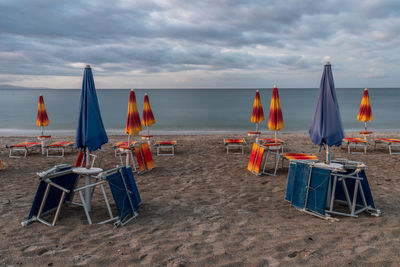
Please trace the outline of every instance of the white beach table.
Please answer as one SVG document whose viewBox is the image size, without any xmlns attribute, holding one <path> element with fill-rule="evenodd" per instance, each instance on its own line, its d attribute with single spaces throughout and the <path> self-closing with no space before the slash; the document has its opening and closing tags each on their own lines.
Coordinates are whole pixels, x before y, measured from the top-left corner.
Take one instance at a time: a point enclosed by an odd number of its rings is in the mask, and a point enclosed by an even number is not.
<svg viewBox="0 0 400 267">
<path fill-rule="evenodd" d="M 73 172 L 79 175 L 80 176 L 84 175 L 85 177 L 85 186 L 91 185 L 90 184 L 90 177 L 91 175 L 95 175 L 103 171 L 103 169 L 99 168 L 91 167 L 93 168 L 88 169 L 85 167 L 78 167 L 73 169 Z M 91 208 L 91 189 L 90 187 L 86 187 L 85 190 L 85 204 L 88 212 L 90 212 Z"/>
</svg>

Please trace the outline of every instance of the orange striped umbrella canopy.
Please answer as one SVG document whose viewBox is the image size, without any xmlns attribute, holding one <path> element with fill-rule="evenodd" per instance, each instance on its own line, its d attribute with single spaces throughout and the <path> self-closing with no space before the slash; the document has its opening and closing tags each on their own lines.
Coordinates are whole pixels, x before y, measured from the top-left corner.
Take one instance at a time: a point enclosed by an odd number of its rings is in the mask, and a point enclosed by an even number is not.
<svg viewBox="0 0 400 267">
<path fill-rule="evenodd" d="M 254 123 L 260 123 L 265 120 L 264 114 L 261 101 L 260 94 L 258 90 L 257 89 L 256 93 L 253 106 L 253 110 L 251 118 L 251 122 Z"/>
<path fill-rule="evenodd" d="M 147 92 L 144 96 L 143 117 L 142 115 L 142 124 L 147 127 L 152 125 L 155 124 L 155 120 L 154 117 L 149 100 L 149 98 Z"/>
<path fill-rule="evenodd" d="M 268 122 L 268 126 L 270 130 L 278 131 L 282 129 L 283 129 L 284 125 L 280 102 L 278 90 L 275 84 L 274 86 L 271 100 L 269 118 Z"/>
<path fill-rule="evenodd" d="M 39 127 L 43 127 L 48 126 L 50 122 L 46 111 L 44 102 L 43 97 L 42 95 L 39 96 L 38 109 L 36 125 Z"/>
<path fill-rule="evenodd" d="M 126 126 L 125 133 L 129 135 L 135 135 L 139 133 L 142 129 L 141 122 L 137 106 L 135 94 L 133 90 L 131 89 L 129 98 L 128 107 L 127 121 Z"/>
<path fill-rule="evenodd" d="M 372 120 L 373 119 L 370 102 L 368 91 L 366 88 L 363 93 L 361 104 L 359 110 L 357 117 L 357 121 L 358 120 L 362 122 L 367 122 Z"/>
</svg>

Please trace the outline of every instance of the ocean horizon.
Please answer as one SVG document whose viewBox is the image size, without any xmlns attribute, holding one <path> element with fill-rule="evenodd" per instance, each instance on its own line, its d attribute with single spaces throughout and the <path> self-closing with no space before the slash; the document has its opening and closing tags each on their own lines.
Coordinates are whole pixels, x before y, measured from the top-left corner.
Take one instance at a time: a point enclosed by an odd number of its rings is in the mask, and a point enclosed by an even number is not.
<svg viewBox="0 0 400 267">
<path fill-rule="evenodd" d="M 254 98 L 256 89 L 230 88 L 209 88 L 201 89 L 190 88 L 186 89 L 135 89 L 137 105 L 141 117 L 142 113 L 144 93 L 149 95 L 152 109 L 157 123 L 150 128 L 150 133 L 157 134 L 233 134 L 246 133 L 255 129 L 255 125 L 250 122 Z M 2 89 L 0 91 L 0 136 L 23 136 L 38 135 L 40 130 L 36 125 L 37 106 L 39 95 L 43 95 L 50 122 L 49 126 L 45 128 L 45 133 L 53 135 L 74 135 L 77 123 L 79 103 L 81 91 L 77 89 Z M 285 126 L 282 132 L 308 132 L 314 111 L 318 88 L 279 88 L 280 99 Z M 397 114 L 399 105 L 400 95 L 400 88 L 368 88 L 372 107 L 373 119 L 368 125 L 368 129 L 375 131 L 400 131 L 400 118 Z M 123 135 L 125 127 L 129 94 L 129 89 L 98 89 L 97 91 L 103 122 L 109 135 Z M 364 88 L 337 88 L 336 90 L 344 131 L 349 132 L 358 131 L 364 129 L 364 123 L 357 121 L 357 114 L 359 109 Z M 269 131 L 267 125 L 272 88 L 259 89 L 266 120 L 260 124 L 259 129 L 266 135 Z M 147 133 L 144 127 L 141 134 Z"/>
</svg>

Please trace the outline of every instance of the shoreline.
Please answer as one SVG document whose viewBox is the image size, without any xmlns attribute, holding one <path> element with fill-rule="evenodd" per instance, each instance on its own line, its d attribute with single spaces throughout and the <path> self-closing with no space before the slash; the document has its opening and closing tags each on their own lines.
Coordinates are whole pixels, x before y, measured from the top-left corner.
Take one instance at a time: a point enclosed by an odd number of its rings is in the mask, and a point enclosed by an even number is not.
<svg viewBox="0 0 400 267">
<path fill-rule="evenodd" d="M 247 131 L 243 130 L 184 130 L 180 131 L 172 130 L 151 130 L 149 134 L 156 136 L 177 135 L 175 136 L 187 135 L 192 136 L 196 135 L 205 136 L 209 135 L 213 136 L 218 135 L 247 135 Z M 27 130 L 23 129 L 0 129 L 0 137 L 35 137 L 40 135 L 40 129 L 31 129 Z M 45 130 L 44 133 L 55 137 L 68 137 L 75 136 L 75 130 Z M 376 134 L 400 134 L 400 129 L 367 129 Z M 125 136 L 124 130 L 114 129 L 106 130 L 108 136 Z M 308 133 L 308 130 L 299 130 L 297 131 L 281 131 L 277 134 L 290 134 L 301 134 Z M 360 128 L 356 129 L 345 130 L 344 133 L 354 134 L 364 130 Z M 269 131 L 261 131 L 261 136 L 270 135 L 274 135 L 274 131 Z M 135 137 L 139 137 L 142 135 L 147 134 L 145 130 Z M 251 131 L 255 129 L 247 129 Z"/>
</svg>

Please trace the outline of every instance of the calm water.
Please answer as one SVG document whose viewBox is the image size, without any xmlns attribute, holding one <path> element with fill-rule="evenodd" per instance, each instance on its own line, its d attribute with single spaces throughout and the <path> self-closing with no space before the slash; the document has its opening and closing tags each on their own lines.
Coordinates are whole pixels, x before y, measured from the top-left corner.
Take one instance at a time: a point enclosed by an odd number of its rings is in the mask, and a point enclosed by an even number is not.
<svg viewBox="0 0 400 267">
<path fill-rule="evenodd" d="M 245 132 L 255 129 L 255 125 L 250 122 L 251 113 L 256 89 L 209 89 L 177 90 L 135 90 L 139 111 L 142 111 L 144 93 L 148 93 L 156 122 L 150 129 L 154 133 L 196 133 Z M 36 126 L 37 104 L 39 95 L 43 94 L 50 124 L 44 131 L 53 134 L 74 134 L 76 128 L 80 95 L 80 90 L 0 90 L 0 135 L 20 135 L 40 132 Z M 280 89 L 279 92 L 285 125 L 284 132 L 297 131 L 308 131 L 314 110 L 318 89 Z M 368 124 L 368 128 L 374 130 L 400 130 L 400 89 L 370 88 L 369 92 L 374 120 Z M 129 90 L 97 90 L 103 121 L 109 133 L 123 133 L 125 127 Z M 363 89 L 336 89 L 343 125 L 345 131 L 358 130 L 363 127 L 363 123 L 358 122 L 356 118 L 362 97 Z M 268 118 L 272 89 L 261 89 L 260 93 L 265 115 Z M 259 128 L 263 131 L 268 131 L 267 123 L 263 122 Z"/>
</svg>

